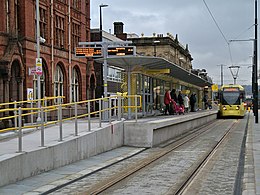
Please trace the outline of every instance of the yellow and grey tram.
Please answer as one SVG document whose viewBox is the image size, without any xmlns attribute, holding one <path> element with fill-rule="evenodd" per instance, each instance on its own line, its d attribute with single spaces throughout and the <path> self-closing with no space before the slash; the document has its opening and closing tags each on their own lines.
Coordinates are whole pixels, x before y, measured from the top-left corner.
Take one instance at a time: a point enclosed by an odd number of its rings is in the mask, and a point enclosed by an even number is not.
<svg viewBox="0 0 260 195">
<path fill-rule="evenodd" d="M 245 92 L 244 88 L 240 85 L 224 85 L 220 88 L 219 93 L 219 111 L 220 117 L 226 117 L 231 116 L 240 117 L 244 117 L 244 116 L 246 112 L 246 108 L 244 104 L 245 96 Z"/>
</svg>

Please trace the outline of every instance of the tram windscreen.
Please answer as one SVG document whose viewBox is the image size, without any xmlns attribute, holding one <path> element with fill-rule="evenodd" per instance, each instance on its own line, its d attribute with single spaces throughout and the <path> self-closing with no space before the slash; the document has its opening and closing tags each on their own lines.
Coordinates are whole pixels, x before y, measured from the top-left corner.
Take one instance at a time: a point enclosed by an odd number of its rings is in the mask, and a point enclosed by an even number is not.
<svg viewBox="0 0 260 195">
<path fill-rule="evenodd" d="M 222 104 L 225 105 L 239 105 L 240 103 L 240 93 L 239 91 L 235 92 L 236 91 L 230 92 L 232 91 L 226 92 L 224 91 L 222 95 Z"/>
</svg>

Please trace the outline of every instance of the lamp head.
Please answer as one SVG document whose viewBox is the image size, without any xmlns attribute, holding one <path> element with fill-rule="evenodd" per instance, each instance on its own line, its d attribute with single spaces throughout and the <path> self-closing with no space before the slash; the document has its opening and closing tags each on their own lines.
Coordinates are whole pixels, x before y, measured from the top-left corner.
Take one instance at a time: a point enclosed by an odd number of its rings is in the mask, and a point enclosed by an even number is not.
<svg viewBox="0 0 260 195">
<path fill-rule="evenodd" d="M 99 5 L 100 8 L 104 7 L 108 7 L 108 5 L 104 4 Z"/>
</svg>

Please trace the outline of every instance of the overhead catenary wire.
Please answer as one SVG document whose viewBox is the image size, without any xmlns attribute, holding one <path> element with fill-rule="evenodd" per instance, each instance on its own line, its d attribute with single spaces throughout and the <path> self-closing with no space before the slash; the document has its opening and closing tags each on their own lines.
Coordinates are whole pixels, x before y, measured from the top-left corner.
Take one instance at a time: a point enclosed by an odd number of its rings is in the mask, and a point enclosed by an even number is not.
<svg viewBox="0 0 260 195">
<path fill-rule="evenodd" d="M 210 9 L 207 4 L 205 0 L 203 0 L 204 4 L 206 7 L 210 15 L 218 29 L 225 41 L 227 43 L 230 57 L 231 63 L 233 66 L 233 61 L 231 51 L 230 44 L 229 42 L 222 31 L 217 22 Z"/>
<path fill-rule="evenodd" d="M 245 30 L 240 33 L 239 35 L 234 38 L 234 40 L 238 39 L 239 37 L 248 31 L 256 25 L 254 24 L 253 24 Z"/>
</svg>

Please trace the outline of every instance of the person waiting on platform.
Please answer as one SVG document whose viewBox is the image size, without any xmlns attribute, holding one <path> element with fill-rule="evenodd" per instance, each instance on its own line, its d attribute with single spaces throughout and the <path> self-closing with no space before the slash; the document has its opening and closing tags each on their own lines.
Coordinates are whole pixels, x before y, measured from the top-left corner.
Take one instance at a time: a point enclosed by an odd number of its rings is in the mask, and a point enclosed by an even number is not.
<svg viewBox="0 0 260 195">
<path fill-rule="evenodd" d="M 171 95 L 171 99 L 173 99 L 177 104 L 177 99 L 176 90 L 174 89 L 173 88 L 170 94 Z"/>
<path fill-rule="evenodd" d="M 180 106 L 184 105 L 184 102 L 181 91 L 179 91 L 178 98 L 178 102 Z"/>
<path fill-rule="evenodd" d="M 206 93 L 203 98 L 204 105 L 204 109 L 207 109 L 208 107 L 208 95 Z"/>
<path fill-rule="evenodd" d="M 184 98 L 183 101 L 184 99 L 184 104 L 185 112 L 187 112 L 188 114 L 189 110 L 189 103 L 190 101 L 188 96 L 186 95 L 188 94 L 185 94 Z"/>
<path fill-rule="evenodd" d="M 195 109 L 196 101 L 197 101 L 196 98 L 196 93 L 195 95 L 194 91 L 190 97 L 190 98 L 191 112 L 196 112 L 196 107 Z"/>
<path fill-rule="evenodd" d="M 170 115 L 170 104 L 172 101 L 169 90 L 167 89 L 164 96 L 164 103 L 166 107 L 165 108 L 165 115 L 167 115 L 167 110 Z"/>
</svg>

